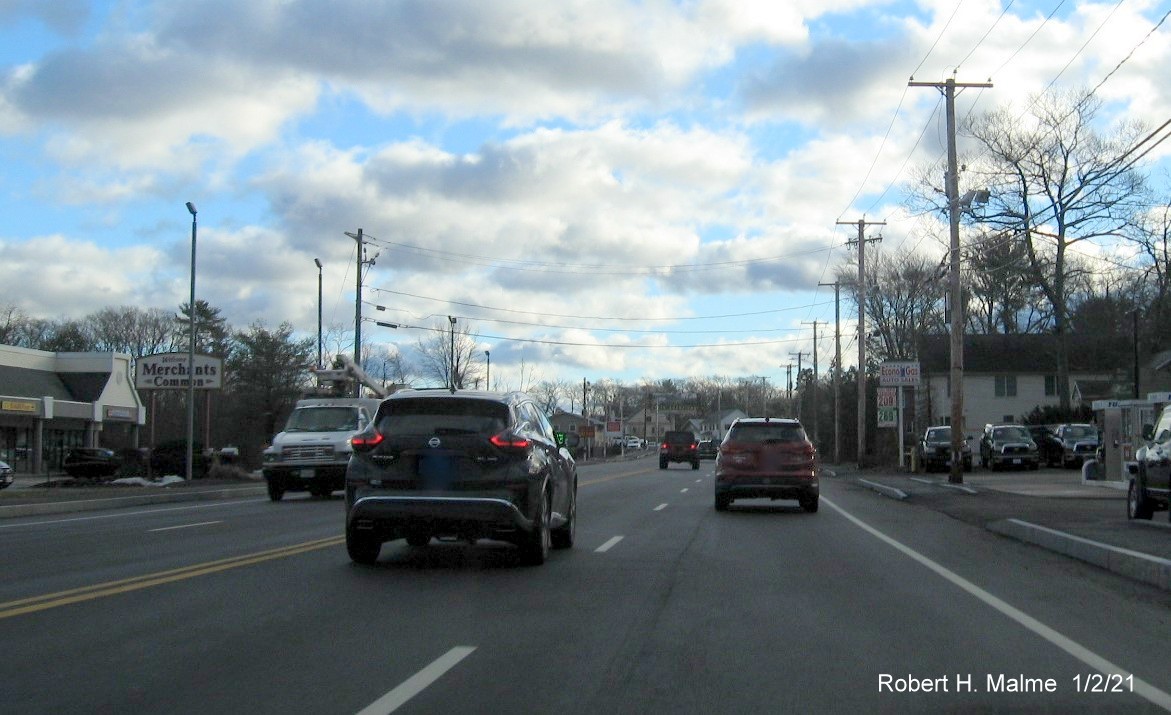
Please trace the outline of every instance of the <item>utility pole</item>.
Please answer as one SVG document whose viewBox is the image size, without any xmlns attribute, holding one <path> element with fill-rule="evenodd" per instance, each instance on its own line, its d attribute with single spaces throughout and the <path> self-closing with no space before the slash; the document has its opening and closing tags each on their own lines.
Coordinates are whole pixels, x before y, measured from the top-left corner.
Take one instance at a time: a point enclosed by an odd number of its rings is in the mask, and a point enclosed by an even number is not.
<svg viewBox="0 0 1171 715">
<path fill-rule="evenodd" d="M 869 241 L 881 241 L 881 236 L 869 239 L 864 238 L 866 225 L 885 225 L 886 221 L 878 222 L 868 222 L 864 218 L 857 221 L 857 239 L 846 243 L 858 243 L 858 283 L 857 287 L 858 319 L 858 355 L 857 436 L 857 461 L 859 469 L 865 466 L 866 424 L 866 364 L 865 360 L 866 326 L 865 316 L 866 298 L 865 267 L 865 244 Z M 852 225 L 856 222 L 836 221 L 840 225 Z"/>
<path fill-rule="evenodd" d="M 815 320 L 810 323 L 804 322 L 801 324 L 812 324 L 813 328 L 813 369 L 814 373 L 812 409 L 813 411 L 814 443 L 819 444 L 819 396 L 818 345 L 817 329 L 819 322 Z"/>
<path fill-rule="evenodd" d="M 792 388 L 793 390 L 792 372 L 793 364 L 791 363 L 786 365 L 787 383 L 786 381 L 787 389 L 786 398 L 791 404 L 792 398 Z"/>
<path fill-rule="evenodd" d="M 834 464 L 840 463 L 840 390 L 841 358 L 840 331 L 840 282 L 836 281 L 832 283 L 818 283 L 819 287 L 833 285 L 835 293 L 835 354 L 833 380 L 834 412 Z"/>
<path fill-rule="evenodd" d="M 803 356 L 809 354 L 801 351 L 794 353 L 789 353 L 790 357 L 797 357 L 797 375 L 796 379 L 797 395 L 797 403 L 796 416 L 799 420 L 801 416 L 802 391 L 801 393 L 800 383 L 802 370 L 802 360 Z"/>
<path fill-rule="evenodd" d="M 357 242 L 356 259 L 355 321 L 354 364 L 360 367 L 361 363 L 361 332 L 362 310 L 362 271 L 364 265 L 374 265 L 374 260 L 365 260 L 363 229 L 358 227 L 357 233 L 344 232 L 347 236 L 352 238 Z M 361 397 L 362 385 L 360 381 L 355 381 L 355 397 Z"/>
<path fill-rule="evenodd" d="M 950 346 L 951 360 L 950 380 L 951 418 L 951 463 L 949 483 L 963 484 L 963 466 L 962 461 L 965 427 L 963 416 L 963 358 L 964 324 L 962 293 L 959 226 L 960 212 L 958 184 L 958 164 L 956 142 L 955 108 L 954 104 L 956 88 L 991 88 L 991 82 L 981 83 L 957 83 L 953 77 L 943 82 L 914 82 L 913 77 L 909 83 L 910 87 L 933 87 L 942 91 L 946 100 L 946 115 L 948 142 L 948 169 L 946 179 L 946 190 L 949 209 L 950 248 L 950 284 L 952 305 Z"/>
</svg>

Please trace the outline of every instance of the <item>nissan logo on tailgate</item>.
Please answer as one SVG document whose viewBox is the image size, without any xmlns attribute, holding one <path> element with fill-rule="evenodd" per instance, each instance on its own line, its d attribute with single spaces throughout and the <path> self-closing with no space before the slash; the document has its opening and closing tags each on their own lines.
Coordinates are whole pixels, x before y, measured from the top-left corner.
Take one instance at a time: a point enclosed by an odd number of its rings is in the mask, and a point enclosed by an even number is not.
<svg viewBox="0 0 1171 715">
<path fill-rule="evenodd" d="M 428 446 L 432 448 L 437 448 L 441 445 L 441 440 L 437 437 L 432 437 L 428 442 Z"/>
</svg>

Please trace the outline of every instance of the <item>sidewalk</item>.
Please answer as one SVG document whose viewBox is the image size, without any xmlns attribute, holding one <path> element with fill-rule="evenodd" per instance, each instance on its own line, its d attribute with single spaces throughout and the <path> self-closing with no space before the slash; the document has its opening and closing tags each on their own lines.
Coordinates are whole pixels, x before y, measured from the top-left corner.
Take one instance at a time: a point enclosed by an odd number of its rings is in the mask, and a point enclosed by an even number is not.
<svg viewBox="0 0 1171 715">
<path fill-rule="evenodd" d="M 949 484 L 947 474 L 916 474 L 886 469 L 858 470 L 848 465 L 837 468 L 837 477 L 914 506 L 930 508 L 991 531 L 1073 557 L 1166 590 L 1171 590 L 1171 526 L 1167 512 L 1157 512 L 1152 521 L 1130 520 L 1126 516 L 1127 483 L 1083 480 L 1080 470 L 1048 469 L 1020 472 L 991 472 L 979 470 L 963 474 L 963 484 Z"/>
</svg>

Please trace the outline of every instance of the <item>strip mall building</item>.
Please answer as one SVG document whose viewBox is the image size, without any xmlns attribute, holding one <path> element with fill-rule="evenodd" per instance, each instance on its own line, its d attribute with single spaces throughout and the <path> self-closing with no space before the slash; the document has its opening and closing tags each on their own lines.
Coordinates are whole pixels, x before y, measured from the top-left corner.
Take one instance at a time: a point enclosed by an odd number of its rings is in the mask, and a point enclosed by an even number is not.
<svg viewBox="0 0 1171 715">
<path fill-rule="evenodd" d="M 0 345 L 0 460 L 7 462 L 18 472 L 37 473 L 59 470 L 65 453 L 69 448 L 102 446 L 114 449 L 138 447 L 141 429 L 146 420 L 146 410 L 135 388 L 131 372 L 132 356 L 120 353 L 57 353 Z"/>
</svg>

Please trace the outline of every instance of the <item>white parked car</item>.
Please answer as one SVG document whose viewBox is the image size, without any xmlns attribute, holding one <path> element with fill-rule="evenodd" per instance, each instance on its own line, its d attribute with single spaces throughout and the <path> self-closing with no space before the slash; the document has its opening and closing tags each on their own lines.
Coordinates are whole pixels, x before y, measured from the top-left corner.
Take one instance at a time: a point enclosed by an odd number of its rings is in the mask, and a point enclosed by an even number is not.
<svg viewBox="0 0 1171 715">
<path fill-rule="evenodd" d="M 6 488 L 12 484 L 14 480 L 14 471 L 10 465 L 0 460 L 0 489 Z"/>
<path fill-rule="evenodd" d="M 625 442 L 625 449 L 642 449 L 644 444 L 643 440 L 636 436 L 631 435 L 626 437 Z"/>
</svg>

